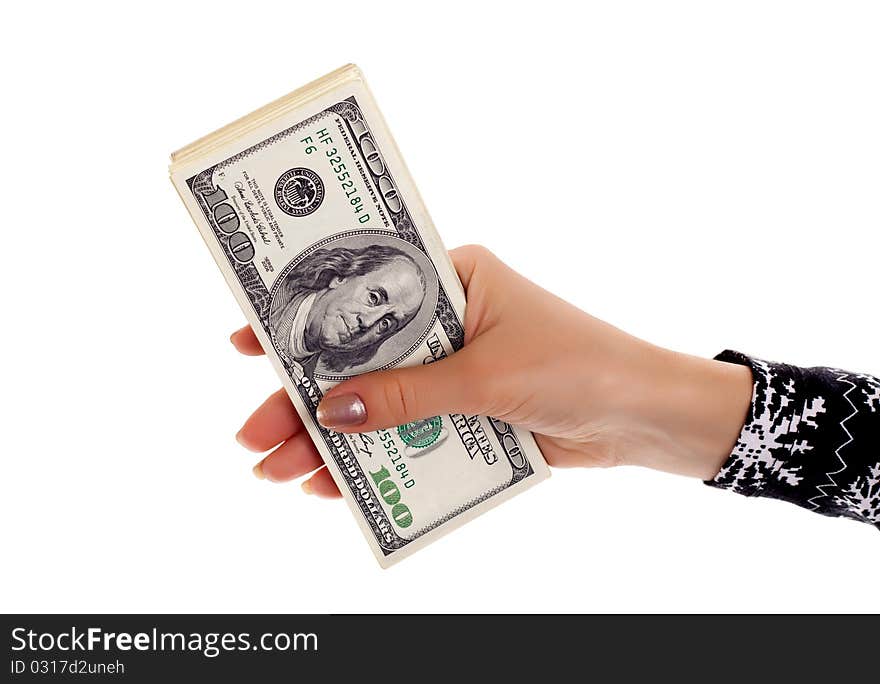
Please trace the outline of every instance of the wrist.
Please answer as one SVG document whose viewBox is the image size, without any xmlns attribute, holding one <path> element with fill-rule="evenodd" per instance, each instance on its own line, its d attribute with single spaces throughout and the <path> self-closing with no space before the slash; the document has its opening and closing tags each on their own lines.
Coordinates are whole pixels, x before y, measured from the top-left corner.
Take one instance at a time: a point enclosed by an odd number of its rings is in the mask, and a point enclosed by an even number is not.
<svg viewBox="0 0 880 684">
<path fill-rule="evenodd" d="M 640 388 L 630 414 L 634 432 L 640 436 L 639 444 L 634 445 L 631 463 L 709 481 L 715 476 L 734 448 L 746 418 L 751 401 L 753 383 L 750 369 L 744 366 L 701 358 L 654 347 L 644 355 L 647 361 L 641 375 Z"/>
</svg>

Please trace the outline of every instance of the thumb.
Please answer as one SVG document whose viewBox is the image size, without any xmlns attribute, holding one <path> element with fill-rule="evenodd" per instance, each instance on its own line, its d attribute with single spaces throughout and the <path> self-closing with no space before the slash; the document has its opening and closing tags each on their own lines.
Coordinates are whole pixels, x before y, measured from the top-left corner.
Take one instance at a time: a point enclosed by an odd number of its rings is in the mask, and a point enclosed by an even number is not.
<svg viewBox="0 0 880 684">
<path fill-rule="evenodd" d="M 365 432 L 400 425 L 441 414 L 452 413 L 478 414 L 483 412 L 477 388 L 484 384 L 471 378 L 469 358 L 466 348 L 442 360 L 426 365 L 368 373 L 343 382 L 333 388 L 324 396 L 317 409 L 317 419 L 322 426 L 341 432 Z"/>
</svg>

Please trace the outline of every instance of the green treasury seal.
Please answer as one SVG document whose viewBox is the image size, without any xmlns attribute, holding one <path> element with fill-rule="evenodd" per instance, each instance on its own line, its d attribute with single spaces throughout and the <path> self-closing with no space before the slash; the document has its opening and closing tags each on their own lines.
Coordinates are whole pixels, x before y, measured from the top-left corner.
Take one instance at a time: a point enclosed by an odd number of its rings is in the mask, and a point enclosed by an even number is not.
<svg viewBox="0 0 880 684">
<path fill-rule="evenodd" d="M 440 416 L 436 416 L 431 418 L 420 420 L 402 425 L 397 428 L 398 434 L 407 446 L 418 448 L 424 448 L 433 444 L 440 437 L 442 429 L 442 422 Z"/>
</svg>

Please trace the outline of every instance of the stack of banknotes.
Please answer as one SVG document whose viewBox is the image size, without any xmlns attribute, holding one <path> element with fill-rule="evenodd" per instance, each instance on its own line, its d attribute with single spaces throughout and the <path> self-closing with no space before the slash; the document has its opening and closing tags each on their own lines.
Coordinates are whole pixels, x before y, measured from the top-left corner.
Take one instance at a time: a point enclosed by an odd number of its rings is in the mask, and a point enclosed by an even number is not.
<svg viewBox="0 0 880 684">
<path fill-rule="evenodd" d="M 349 64 L 172 154 L 171 179 L 285 387 L 293 403 L 383 568 L 550 475 L 531 433 L 489 417 L 447 414 L 365 434 L 342 434 L 322 428 L 316 420 L 316 408 L 323 394 L 338 382 L 361 373 L 407 365 L 437 363 L 463 346 L 465 297 L 461 283 L 359 69 Z M 328 309 L 320 301 L 354 276 L 396 313 L 392 318 L 371 316 L 370 301 L 359 303 L 361 327 L 342 335 L 338 320 L 315 320 L 309 313 Z"/>
</svg>

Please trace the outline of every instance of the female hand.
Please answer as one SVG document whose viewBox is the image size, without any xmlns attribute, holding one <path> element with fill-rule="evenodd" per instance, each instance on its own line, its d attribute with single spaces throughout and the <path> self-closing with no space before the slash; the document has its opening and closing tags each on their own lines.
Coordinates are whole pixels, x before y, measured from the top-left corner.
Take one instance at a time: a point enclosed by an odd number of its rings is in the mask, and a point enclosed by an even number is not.
<svg viewBox="0 0 880 684">
<path fill-rule="evenodd" d="M 638 465 L 711 480 L 732 450 L 746 416 L 753 385 L 749 368 L 672 352 L 639 340 L 581 311 L 517 274 L 483 247 L 467 246 L 449 252 L 467 294 L 465 348 L 446 359 L 428 365 L 370 373 L 342 382 L 327 393 L 318 408 L 318 419 L 324 426 L 340 432 L 368 432 L 440 414 L 490 415 L 533 431 L 546 460 L 552 467 Z M 236 438 L 249 449 L 260 452 L 277 447 L 254 468 L 256 476 L 284 482 L 317 470 L 302 488 L 326 498 L 340 495 L 283 388 L 268 398 L 245 423 Z M 233 333 L 231 340 L 239 351 L 250 356 L 264 353 L 250 326 Z"/>
</svg>

